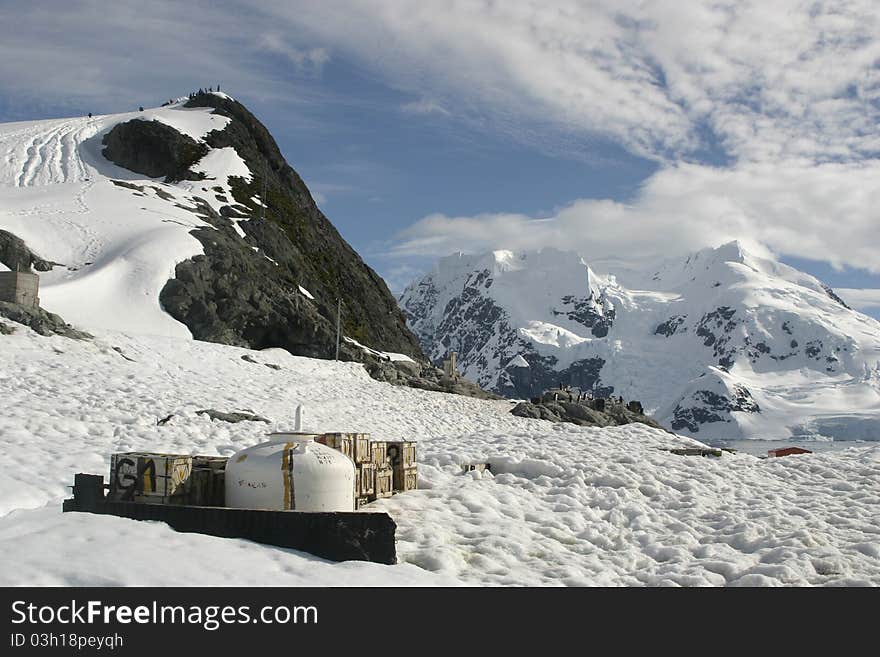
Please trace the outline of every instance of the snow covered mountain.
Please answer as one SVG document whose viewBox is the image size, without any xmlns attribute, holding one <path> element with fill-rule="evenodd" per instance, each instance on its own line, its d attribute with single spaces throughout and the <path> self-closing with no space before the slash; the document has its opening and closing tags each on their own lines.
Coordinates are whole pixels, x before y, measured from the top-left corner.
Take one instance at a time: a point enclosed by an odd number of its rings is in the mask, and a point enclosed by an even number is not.
<svg viewBox="0 0 880 657">
<path fill-rule="evenodd" d="M 395 300 L 382 279 L 363 262 L 317 207 L 304 183 L 284 159 L 268 130 L 242 104 L 221 92 L 187 95 L 160 108 L 124 114 L 0 124 L 0 268 L 39 271 L 42 307 L 93 333 L 110 330 L 185 337 L 255 348 L 282 347 L 298 355 L 334 357 L 337 298 L 343 298 L 343 333 L 357 342 L 343 342 L 342 359 L 362 359 L 364 352 L 354 344 L 424 358 Z"/>
<path fill-rule="evenodd" d="M 510 397 L 530 397 L 559 382 L 640 401 L 666 426 L 688 435 L 714 439 L 812 437 L 842 439 L 880 439 L 880 322 L 849 309 L 833 291 L 815 278 L 772 260 L 749 252 L 737 241 L 666 263 L 648 273 L 625 272 L 626 286 L 613 275 L 597 275 L 577 254 L 550 249 L 520 253 L 501 251 L 479 256 L 454 255 L 441 260 L 430 273 L 407 288 L 399 300 L 428 357 L 437 360 L 456 350 L 461 372 L 485 388 Z"/>
</svg>

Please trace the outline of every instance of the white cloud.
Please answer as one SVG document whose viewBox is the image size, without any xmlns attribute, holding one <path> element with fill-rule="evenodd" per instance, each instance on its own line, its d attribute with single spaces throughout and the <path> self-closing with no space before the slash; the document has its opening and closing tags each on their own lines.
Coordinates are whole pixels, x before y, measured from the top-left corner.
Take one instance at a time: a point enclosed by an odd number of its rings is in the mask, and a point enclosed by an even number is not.
<svg viewBox="0 0 880 657">
<path fill-rule="evenodd" d="M 579 132 L 608 136 L 636 153 L 666 160 L 695 154 L 704 144 L 704 130 L 710 129 L 733 158 L 755 160 L 804 157 L 814 160 L 855 159 L 877 154 L 876 124 L 879 117 L 880 71 L 876 65 L 880 54 L 880 21 L 874 0 L 815 3 L 787 0 L 730 3 L 626 0 L 590 1 L 446 2 L 352 0 L 346 3 L 308 3 L 294 10 L 277 4 L 275 11 L 383 72 L 391 83 L 432 98 L 456 98 L 455 106 L 473 106 L 493 116 L 497 125 L 514 124 L 525 119 L 553 125 L 564 134 Z"/>
<path fill-rule="evenodd" d="M 319 206 L 323 206 L 327 204 L 330 198 L 342 195 L 349 194 L 359 191 L 356 187 L 350 185 L 334 183 L 310 182 L 307 185 L 314 199 Z"/>
<path fill-rule="evenodd" d="M 845 300 L 849 305 L 857 310 L 864 311 L 875 309 L 880 309 L 880 289 L 866 289 L 836 288 L 835 292 Z"/>
<path fill-rule="evenodd" d="M 259 3 L 156 0 L 148 5 L 130 0 L 99 4 L 84 0 L 49 3 L 10 3 L 0 6 L 0 83 L 6 102 L 64 101 L 105 112 L 219 82 L 234 93 L 286 101 L 303 98 L 303 88 L 281 83 L 265 62 L 266 51 L 288 58 L 293 74 L 320 71 L 331 52 L 419 101 L 402 106 L 402 111 L 447 112 L 456 120 L 473 120 L 488 129 L 558 152 L 560 143 L 580 149 L 598 135 L 663 165 L 630 204 L 591 199 L 577 200 L 544 218 L 514 214 L 451 218 L 439 213 L 422 219 L 404 234 L 395 252 L 440 254 L 450 250 L 527 244 L 578 245 L 586 254 L 677 252 L 733 238 L 761 240 L 777 252 L 878 270 L 880 158 L 880 17 L 875 0 L 805 1 L 554 0 L 485 1 L 355 0 L 332 2 L 269 0 Z M 705 166 L 707 154 L 724 167 Z"/>
<path fill-rule="evenodd" d="M 452 251 L 525 246 L 575 246 L 588 256 L 672 254 L 736 238 L 764 243 L 776 252 L 878 271 L 880 186 L 880 65 L 880 19 L 875 0 L 806 3 L 799 0 L 747 1 L 732 3 L 647 0 L 478 2 L 426 3 L 410 0 L 383 2 L 353 0 L 342 9 L 335 3 L 314 3 L 297 14 L 296 23 L 384 74 L 389 83 L 453 109 L 457 119 L 477 113 L 487 125 L 525 140 L 551 143 L 600 136 L 662 164 L 660 171 L 644 182 L 640 195 L 627 205 L 608 200 L 580 199 L 543 218 L 506 214 L 450 217 L 439 212 L 423 218 L 402 234 L 394 253 L 442 255 Z"/>
<path fill-rule="evenodd" d="M 450 217 L 439 213 L 425 217 L 400 234 L 391 255 L 441 256 L 459 250 L 477 252 L 495 248 L 519 249 L 552 246 L 576 250 L 588 258 L 603 259 L 612 256 L 633 261 L 665 254 L 672 255 L 736 239 L 765 245 L 778 254 L 792 255 L 880 272 L 878 259 L 877 210 L 880 205 L 880 162 L 865 164 L 752 163 L 731 168 L 715 168 L 687 163 L 664 169 L 648 179 L 634 202 L 626 204 L 608 200 L 579 199 L 542 218 L 513 213 Z"/>
<path fill-rule="evenodd" d="M 298 48 L 291 44 L 280 34 L 273 32 L 268 32 L 260 35 L 257 41 L 257 49 L 283 56 L 299 70 L 318 74 L 331 57 L 325 48 Z"/>
<path fill-rule="evenodd" d="M 406 103 L 401 105 L 401 109 L 404 113 L 421 115 L 434 114 L 439 114 L 449 116 L 451 113 L 439 104 L 433 101 L 425 99 Z"/>
<path fill-rule="evenodd" d="M 155 0 L 147 5 L 131 0 L 97 3 L 92 0 L 62 0 L 36 3 L 0 3 L 0 83 L 6 108 L 67 107 L 104 113 L 145 105 L 220 83 L 233 94 L 282 102 L 302 102 L 303 90 L 298 88 L 296 95 L 284 72 L 266 64 L 267 51 L 286 57 L 293 65 L 288 73 L 297 75 L 317 73 L 328 58 L 328 50 L 299 36 L 289 20 L 278 26 L 261 8 L 242 3 L 220 3 L 203 0 L 182 3 L 171 0 Z"/>
</svg>

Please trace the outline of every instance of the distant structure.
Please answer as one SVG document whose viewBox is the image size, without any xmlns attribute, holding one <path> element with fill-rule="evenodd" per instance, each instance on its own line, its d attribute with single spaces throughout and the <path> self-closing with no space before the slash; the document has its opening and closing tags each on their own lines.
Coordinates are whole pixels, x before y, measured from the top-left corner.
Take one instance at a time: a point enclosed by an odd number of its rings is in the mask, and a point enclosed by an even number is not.
<svg viewBox="0 0 880 657">
<path fill-rule="evenodd" d="M 457 352 L 453 351 L 449 353 L 449 358 L 443 361 L 443 369 L 446 376 L 454 380 L 460 379 L 460 375 L 457 370 Z"/>
<path fill-rule="evenodd" d="M 813 451 L 798 447 L 786 447 L 770 450 L 768 452 L 768 457 L 779 457 L 802 454 L 811 454 Z"/>
<path fill-rule="evenodd" d="M 37 274 L 26 272 L 8 272 L 0 272 L 0 301 L 14 303 L 29 307 L 39 307 L 38 293 L 39 289 L 39 278 Z"/>
</svg>

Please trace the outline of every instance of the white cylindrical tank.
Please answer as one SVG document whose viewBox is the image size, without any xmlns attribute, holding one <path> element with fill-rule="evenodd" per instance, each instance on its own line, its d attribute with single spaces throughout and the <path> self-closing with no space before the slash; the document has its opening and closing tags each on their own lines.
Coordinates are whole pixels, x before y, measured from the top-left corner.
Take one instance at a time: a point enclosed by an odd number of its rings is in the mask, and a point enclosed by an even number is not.
<svg viewBox="0 0 880 657">
<path fill-rule="evenodd" d="M 349 457 L 334 449 L 314 441 L 316 434 L 278 432 L 269 434 L 271 440 L 237 452 L 228 460 L 225 475 L 225 494 L 226 506 L 236 508 L 308 511 L 354 511 L 355 465 Z"/>
</svg>

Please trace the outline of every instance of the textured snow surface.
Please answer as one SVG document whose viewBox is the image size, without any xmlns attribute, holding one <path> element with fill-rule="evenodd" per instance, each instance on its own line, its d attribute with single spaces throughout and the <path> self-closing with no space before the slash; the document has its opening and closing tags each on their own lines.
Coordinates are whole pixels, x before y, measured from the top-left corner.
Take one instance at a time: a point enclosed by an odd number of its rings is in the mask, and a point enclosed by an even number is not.
<svg viewBox="0 0 880 657">
<path fill-rule="evenodd" d="M 194 228 L 208 226 L 185 207 L 193 207 L 196 195 L 218 209 L 220 195 L 230 199 L 228 176 L 251 177 L 242 160 L 232 148 L 212 149 L 194 168 L 207 174 L 207 180 L 169 185 L 116 166 L 101 156 L 103 136 L 117 124 L 131 120 L 158 120 L 199 141 L 210 131 L 223 129 L 231 119 L 210 113 L 211 108 L 183 108 L 184 99 L 174 104 L 141 112 L 55 120 L 0 124 L 0 228 L 19 236 L 36 255 L 60 265 L 40 275 L 41 306 L 91 331 L 117 330 L 183 337 L 191 336 L 187 328 L 164 313 L 159 302 L 159 292 L 173 275 L 176 264 L 203 252 L 201 244 L 188 233 Z M 113 180 L 124 182 L 128 187 L 113 184 Z"/>
<path fill-rule="evenodd" d="M 108 332 L 92 342 L 40 337 L 20 325 L 13 335 L 0 338 L 0 541 L 0 585 L 182 585 L 189 584 L 356 585 L 360 584 L 623 585 L 711 585 L 880 584 L 880 445 L 812 455 L 762 460 L 746 455 L 725 455 L 718 459 L 676 456 L 662 449 L 699 443 L 642 426 L 592 429 L 513 417 L 507 401 L 486 401 L 393 386 L 371 380 L 360 365 L 294 357 L 281 350 L 252 351 L 182 339 Z M 195 414 L 200 408 L 249 409 L 289 428 L 297 403 L 306 404 L 309 430 L 368 431 L 376 438 L 419 440 L 420 489 L 370 505 L 389 512 L 398 524 L 398 566 L 349 562 L 336 565 L 299 552 L 234 540 L 173 532 L 163 524 L 59 511 L 75 472 L 107 473 L 112 452 L 140 450 L 227 455 L 262 440 L 270 427 L 260 423 L 223 424 Z M 462 474 L 462 462 L 491 461 L 492 473 Z M 156 420 L 175 413 L 166 426 L 156 426 Z M 258 363 L 241 360 L 249 353 Z"/>
</svg>

